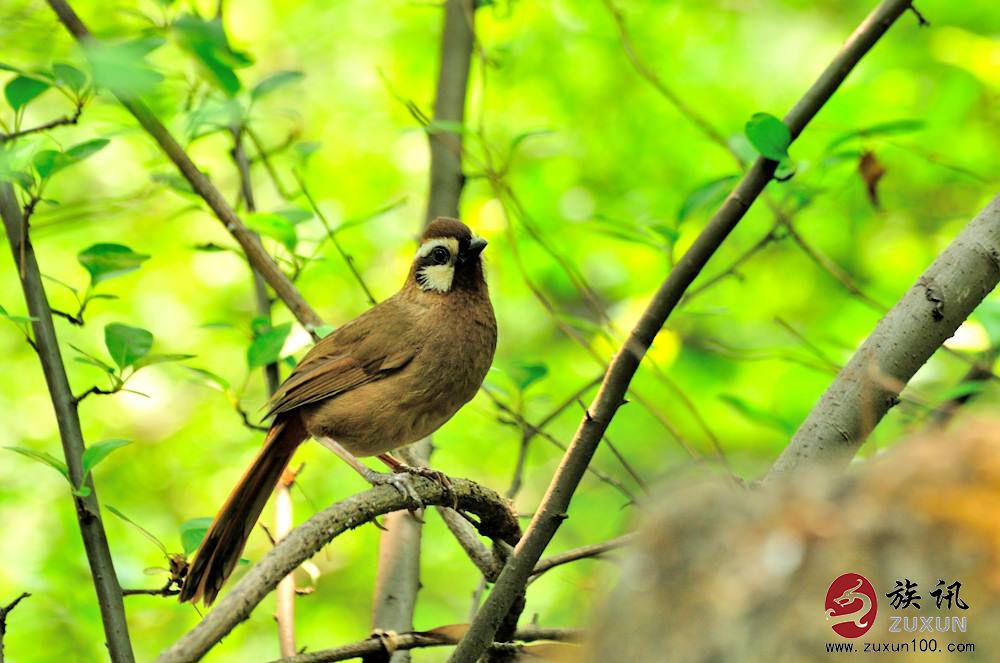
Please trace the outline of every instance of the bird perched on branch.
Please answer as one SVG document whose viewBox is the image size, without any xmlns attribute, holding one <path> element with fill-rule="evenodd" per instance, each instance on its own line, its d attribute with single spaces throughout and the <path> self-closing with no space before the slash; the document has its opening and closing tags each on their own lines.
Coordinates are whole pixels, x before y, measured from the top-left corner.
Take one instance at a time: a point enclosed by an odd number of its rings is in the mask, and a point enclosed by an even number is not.
<svg viewBox="0 0 1000 663">
<path fill-rule="evenodd" d="M 438 218 L 427 227 L 402 290 L 320 340 L 305 356 L 269 401 L 267 417 L 274 417 L 262 449 L 218 513 L 204 539 L 180 593 L 180 600 L 211 603 L 236 565 L 252 529 L 296 448 L 311 436 L 333 451 L 374 484 L 391 484 L 410 496 L 409 472 L 422 473 L 391 456 L 389 452 L 422 439 L 437 430 L 476 394 L 491 364 L 496 345 L 497 329 L 480 256 L 487 243 L 457 219 Z M 388 474 L 376 473 L 357 460 L 357 456 L 377 456 L 394 470 Z"/>
</svg>

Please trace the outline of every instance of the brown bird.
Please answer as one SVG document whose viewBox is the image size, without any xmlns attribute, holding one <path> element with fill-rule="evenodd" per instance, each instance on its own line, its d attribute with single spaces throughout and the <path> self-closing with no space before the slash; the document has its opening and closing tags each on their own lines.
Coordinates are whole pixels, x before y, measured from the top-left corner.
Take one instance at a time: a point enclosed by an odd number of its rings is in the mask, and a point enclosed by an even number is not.
<svg viewBox="0 0 1000 663">
<path fill-rule="evenodd" d="M 298 446 L 311 436 L 336 453 L 374 484 L 390 483 L 409 495 L 406 471 L 415 471 L 387 453 L 412 443 L 436 431 L 476 394 L 491 364 L 496 345 L 497 329 L 480 255 L 487 243 L 457 219 L 437 218 L 426 229 L 402 290 L 320 340 L 306 355 L 272 397 L 266 417 L 274 417 L 262 449 L 218 513 L 202 543 L 180 593 L 180 600 L 211 603 L 239 560 L 248 537 L 282 473 Z M 360 463 L 356 456 L 378 456 L 399 474 L 376 473 Z"/>
</svg>

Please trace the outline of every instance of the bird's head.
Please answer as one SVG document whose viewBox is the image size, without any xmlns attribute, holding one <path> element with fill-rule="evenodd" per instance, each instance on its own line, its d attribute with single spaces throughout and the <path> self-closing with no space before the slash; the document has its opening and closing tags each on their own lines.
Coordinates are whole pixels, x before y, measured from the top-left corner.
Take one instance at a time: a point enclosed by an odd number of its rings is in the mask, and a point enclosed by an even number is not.
<svg viewBox="0 0 1000 663">
<path fill-rule="evenodd" d="M 455 219 L 440 217 L 429 224 L 422 235 L 410 274 L 411 282 L 423 291 L 443 294 L 458 290 L 478 290 L 485 285 L 481 254 L 488 242 L 475 236 L 465 224 Z"/>
</svg>

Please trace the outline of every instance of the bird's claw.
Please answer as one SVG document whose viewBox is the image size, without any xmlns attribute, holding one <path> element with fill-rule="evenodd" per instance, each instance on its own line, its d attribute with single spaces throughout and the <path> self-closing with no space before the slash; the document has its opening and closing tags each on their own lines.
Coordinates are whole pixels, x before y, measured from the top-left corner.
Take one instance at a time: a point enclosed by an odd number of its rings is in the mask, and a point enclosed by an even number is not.
<svg viewBox="0 0 1000 663">
<path fill-rule="evenodd" d="M 451 508 L 456 509 L 458 504 L 457 496 L 454 490 L 452 482 L 448 475 L 440 471 L 427 467 L 401 464 L 393 468 L 393 473 L 400 474 L 413 474 L 433 480 L 443 488 L 451 503 Z"/>
<path fill-rule="evenodd" d="M 373 486 L 384 485 L 389 485 L 396 489 L 410 505 L 409 510 L 412 512 L 416 510 L 425 508 L 422 500 L 414 487 L 411 475 L 405 472 L 399 473 L 382 473 L 371 471 L 366 474 L 366 478 Z"/>
</svg>

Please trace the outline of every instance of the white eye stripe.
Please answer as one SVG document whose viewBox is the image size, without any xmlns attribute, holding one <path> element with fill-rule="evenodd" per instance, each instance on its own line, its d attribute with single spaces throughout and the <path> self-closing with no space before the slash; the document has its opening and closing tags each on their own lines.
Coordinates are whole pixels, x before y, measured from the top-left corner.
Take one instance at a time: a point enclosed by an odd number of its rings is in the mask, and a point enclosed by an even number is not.
<svg viewBox="0 0 1000 663">
<path fill-rule="evenodd" d="M 454 256 L 458 251 L 458 241 L 454 238 L 432 238 L 426 241 L 421 245 L 416 254 L 418 258 L 422 258 L 428 256 L 433 249 L 437 247 L 445 247 Z"/>
</svg>

